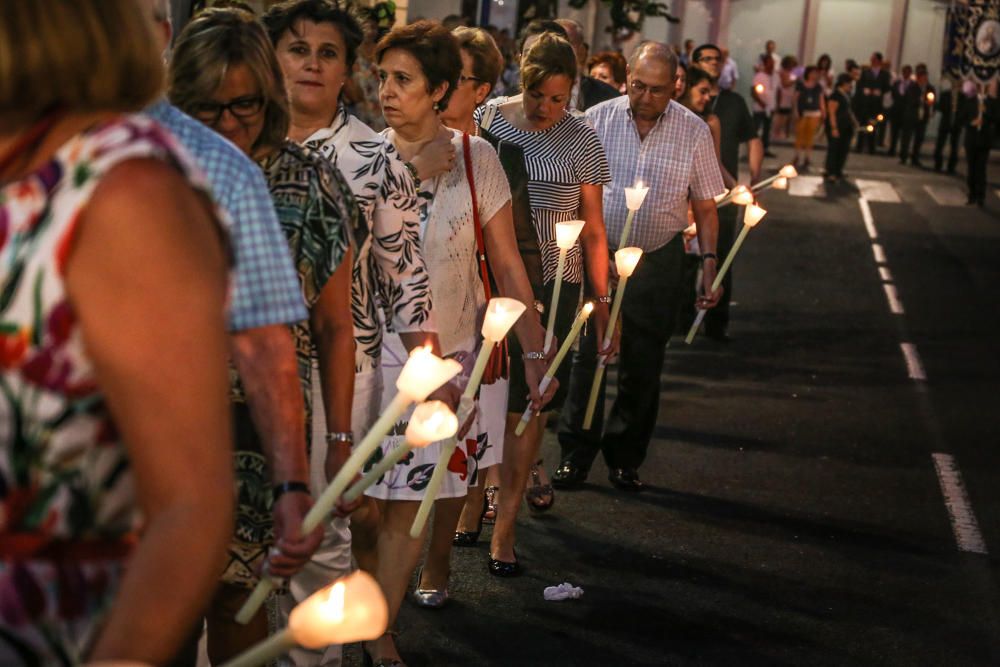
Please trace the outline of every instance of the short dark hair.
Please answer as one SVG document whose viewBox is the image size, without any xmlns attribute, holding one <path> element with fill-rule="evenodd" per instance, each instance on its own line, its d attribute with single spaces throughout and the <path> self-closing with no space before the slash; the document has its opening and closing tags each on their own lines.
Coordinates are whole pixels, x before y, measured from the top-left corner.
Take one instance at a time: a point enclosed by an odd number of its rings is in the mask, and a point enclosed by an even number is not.
<svg viewBox="0 0 1000 667">
<path fill-rule="evenodd" d="M 808 79 L 809 75 L 819 70 L 816 66 L 810 65 L 804 69 L 802 79 Z"/>
<path fill-rule="evenodd" d="M 877 52 L 873 52 L 872 56 L 877 59 L 877 60 L 882 61 L 884 60 L 884 56 L 881 52 L 875 51 Z"/>
<path fill-rule="evenodd" d="M 703 81 L 708 81 L 710 85 L 714 85 L 716 81 L 716 78 L 712 76 L 705 70 L 699 67 L 691 65 L 686 68 L 686 90 L 685 92 Z"/>
<path fill-rule="evenodd" d="M 375 61 L 380 64 L 386 51 L 393 49 L 400 49 L 406 51 L 418 61 L 428 82 L 428 93 L 444 83 L 448 84 L 443 97 L 438 104 L 441 110 L 445 109 L 461 75 L 462 62 L 460 48 L 457 41 L 450 31 L 439 23 L 427 20 L 421 20 L 404 26 L 395 27 L 378 42 L 375 51 Z"/>
<path fill-rule="evenodd" d="M 928 70 L 926 63 L 918 63 L 916 66 L 914 71 L 916 75 L 928 75 Z"/>
<path fill-rule="evenodd" d="M 846 83 L 853 83 L 853 79 L 850 74 L 845 72 L 838 75 L 837 77 L 835 86 L 838 88 Z"/>
<path fill-rule="evenodd" d="M 339 31 L 346 47 L 345 61 L 349 67 L 353 66 L 357 56 L 357 51 L 364 38 L 360 15 L 352 8 L 341 7 L 337 2 L 330 0 L 287 0 L 272 7 L 262 18 L 272 43 L 276 45 L 286 32 L 294 32 L 296 23 L 304 19 L 317 24 L 328 23 L 334 25 Z"/>
<path fill-rule="evenodd" d="M 523 53 L 524 44 L 529 37 L 546 33 L 553 33 L 569 41 L 569 36 L 566 30 L 558 23 L 554 20 L 548 19 L 534 19 L 523 28 L 518 43 L 518 51 Z"/>
<path fill-rule="evenodd" d="M 692 62 L 698 62 L 703 52 L 707 50 L 713 50 L 719 53 L 721 58 L 722 51 L 720 47 L 712 43 L 706 43 L 697 47 L 693 52 L 691 58 Z"/>
</svg>

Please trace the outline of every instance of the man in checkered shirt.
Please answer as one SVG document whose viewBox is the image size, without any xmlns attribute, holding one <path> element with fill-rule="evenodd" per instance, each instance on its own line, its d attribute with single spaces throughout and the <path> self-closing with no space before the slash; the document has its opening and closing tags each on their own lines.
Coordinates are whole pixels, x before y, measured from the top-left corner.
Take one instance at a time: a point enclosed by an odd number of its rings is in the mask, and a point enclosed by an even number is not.
<svg viewBox="0 0 1000 667">
<path fill-rule="evenodd" d="M 569 394 L 561 419 L 559 437 L 563 457 L 553 479 L 557 488 L 572 488 L 584 482 L 597 452 L 602 451 L 610 472 L 609 479 L 618 488 L 630 491 L 642 490 L 637 468 L 642 464 L 657 418 L 665 346 L 674 328 L 682 288 L 684 244 L 681 232 L 688 226 L 688 206 L 693 210 L 703 264 L 703 294 L 698 300 L 698 308 L 711 308 L 717 303 L 722 291 L 710 292 L 717 270 L 716 244 L 719 224 L 714 197 L 725 190 L 709 127 L 693 113 L 672 100 L 677 63 L 675 54 L 665 44 L 646 42 L 631 56 L 627 74 L 627 95 L 590 108 L 586 114 L 602 141 L 611 167 L 613 183 L 603 189 L 604 216 L 610 248 L 616 248 L 627 216 L 624 189 L 641 181 L 650 188 L 643 205 L 636 215 L 626 246 L 637 246 L 645 252 L 628 284 L 621 311 L 622 332 L 617 395 L 602 436 L 604 389 L 603 385 L 591 431 L 583 431 L 582 424 L 597 362 L 594 327 L 581 340 L 580 351 L 574 355 Z"/>
</svg>

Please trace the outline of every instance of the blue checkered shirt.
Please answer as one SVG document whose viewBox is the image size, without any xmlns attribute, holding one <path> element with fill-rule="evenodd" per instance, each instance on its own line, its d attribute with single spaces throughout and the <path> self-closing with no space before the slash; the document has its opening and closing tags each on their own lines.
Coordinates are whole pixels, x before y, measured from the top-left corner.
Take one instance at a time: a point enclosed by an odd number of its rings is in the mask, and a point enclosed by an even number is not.
<svg viewBox="0 0 1000 667">
<path fill-rule="evenodd" d="M 707 200 L 725 190 L 711 132 L 706 123 L 688 109 L 672 101 L 644 140 L 640 140 L 627 95 L 591 107 L 586 114 L 588 120 L 594 127 L 605 149 L 612 174 L 612 184 L 604 186 L 603 197 L 604 220 L 607 231 L 609 247 L 616 249 L 627 215 L 624 187 L 632 187 L 639 179 L 650 189 L 642 206 L 636 214 L 627 244 L 651 252 L 664 246 L 679 232 L 688 226 L 688 200 Z"/>
<path fill-rule="evenodd" d="M 232 237 L 236 261 L 234 285 L 229 314 L 229 327 L 232 332 L 270 325 L 292 323 L 307 319 L 308 315 L 286 240 L 278 221 L 275 210 L 262 170 L 232 144 L 201 123 L 185 114 L 164 100 L 147 109 L 146 114 L 168 129 L 193 156 L 198 165 L 205 173 L 217 202 L 229 215 L 233 222 Z"/>
</svg>

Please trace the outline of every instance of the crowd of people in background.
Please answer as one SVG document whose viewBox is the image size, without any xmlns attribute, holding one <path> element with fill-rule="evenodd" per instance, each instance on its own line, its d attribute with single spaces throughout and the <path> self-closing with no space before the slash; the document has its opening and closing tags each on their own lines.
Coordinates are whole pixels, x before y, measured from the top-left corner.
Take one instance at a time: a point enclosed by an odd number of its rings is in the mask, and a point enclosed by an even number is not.
<svg viewBox="0 0 1000 667">
<path fill-rule="evenodd" d="M 0 8 L 0 574 L 1 664 L 120 660 L 195 665 L 203 633 L 210 663 L 219 665 L 283 628 L 296 604 L 355 568 L 371 573 L 387 599 L 389 629 L 362 647 L 367 665 L 404 665 L 393 628 L 405 597 L 430 610 L 449 603 L 452 548 L 478 546 L 484 524 L 493 524 L 483 570 L 502 579 L 523 572 L 515 534 L 523 502 L 533 512 L 551 511 L 556 493 L 581 487 L 600 453 L 616 490 L 642 492 L 640 471 L 657 420 L 665 349 L 672 333 L 706 309 L 705 336 L 727 341 L 734 272 L 715 290 L 712 283 L 736 238 L 738 207 L 717 207 L 715 198 L 742 181 L 758 182 L 777 141 L 792 141 L 798 170 L 809 171 L 817 135 L 826 134 L 826 178 L 841 181 L 850 147 L 873 153 L 890 138 L 889 153 L 919 167 L 928 121 L 941 115 L 934 167 L 954 173 L 964 128 L 971 203 L 983 203 L 986 162 L 997 116 L 996 91 L 970 81 L 937 93 L 922 63 L 895 76 L 879 54 L 835 73 L 829 55 L 805 67 L 769 42 L 754 67 L 748 105 L 735 60 L 719 45 L 641 43 L 630 53 L 591 52 L 576 21 L 536 19 L 519 34 L 468 26 L 458 17 L 396 25 L 382 12 L 327 0 L 284 0 L 260 16 L 236 1 L 197 13 L 175 36 L 166 0 L 38 1 Z M 456 410 L 480 343 L 479 324 L 491 293 L 529 306 L 508 337 L 507 371 L 483 387 L 445 473 L 428 531 L 414 539 L 409 532 L 441 454 L 441 442 L 414 451 L 307 534 L 301 520 L 393 398 L 407 355 L 423 347 L 464 364 L 465 371 L 430 395 Z M 639 181 L 650 187 L 627 244 L 643 251 L 621 309 L 620 329 L 609 329 L 611 293 L 619 278 L 614 262 L 627 217 L 624 190 Z M 589 326 L 546 390 L 541 380 L 584 301 L 594 307 Z M 603 381 L 593 427 L 582 427 L 595 374 L 612 360 L 618 363 L 617 394 L 605 411 Z M 264 572 L 285 582 L 246 625 L 233 619 Z M 291 650 L 294 665 L 340 664 L 341 646 Z M 548 467 L 538 454 L 549 418 L 558 419 L 559 462 Z M 408 413 L 364 465 L 368 471 L 402 444 Z M 578 242 L 561 258 L 555 226 L 582 221 Z M 547 309 L 554 308 L 556 344 L 545 346 Z M 521 435 L 515 429 L 525 410 L 537 415 Z"/>
</svg>

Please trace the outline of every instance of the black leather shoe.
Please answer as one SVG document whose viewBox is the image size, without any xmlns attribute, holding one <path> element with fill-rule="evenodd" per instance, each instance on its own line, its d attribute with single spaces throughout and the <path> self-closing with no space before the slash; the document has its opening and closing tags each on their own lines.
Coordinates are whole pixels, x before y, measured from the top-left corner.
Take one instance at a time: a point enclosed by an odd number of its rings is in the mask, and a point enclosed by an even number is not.
<svg viewBox="0 0 1000 667">
<path fill-rule="evenodd" d="M 491 554 L 488 559 L 488 570 L 490 574 L 499 577 L 514 577 L 521 574 L 521 567 L 516 557 L 515 551 L 515 560 L 512 562 L 501 561 L 493 558 Z"/>
<path fill-rule="evenodd" d="M 577 488 L 585 482 L 589 471 L 585 470 L 578 466 L 568 462 L 563 462 L 556 470 L 552 479 L 552 484 L 555 488 L 564 490 Z"/>
<path fill-rule="evenodd" d="M 639 477 L 636 469 L 628 468 L 615 468 L 610 470 L 609 475 L 609 481 L 617 488 L 624 491 L 635 492 L 643 490 L 644 486 Z"/>
</svg>

